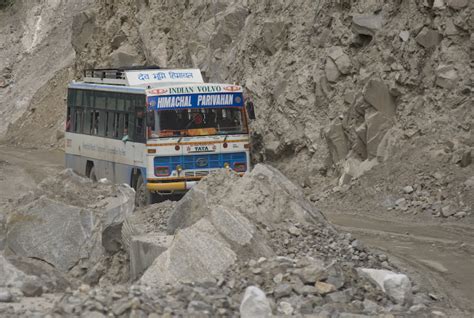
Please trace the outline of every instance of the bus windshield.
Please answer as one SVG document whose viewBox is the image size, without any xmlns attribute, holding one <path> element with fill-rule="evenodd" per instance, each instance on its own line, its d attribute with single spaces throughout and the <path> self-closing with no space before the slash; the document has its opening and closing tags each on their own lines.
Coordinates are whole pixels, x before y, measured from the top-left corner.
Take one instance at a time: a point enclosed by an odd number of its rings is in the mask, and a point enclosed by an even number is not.
<svg viewBox="0 0 474 318">
<path fill-rule="evenodd" d="M 149 138 L 169 137 L 178 136 L 201 136 L 216 135 L 239 134 L 247 133 L 247 128 L 242 108 L 230 107 L 226 108 L 213 108 L 191 109 L 163 110 L 152 110 L 148 112 L 147 122 Z"/>
</svg>

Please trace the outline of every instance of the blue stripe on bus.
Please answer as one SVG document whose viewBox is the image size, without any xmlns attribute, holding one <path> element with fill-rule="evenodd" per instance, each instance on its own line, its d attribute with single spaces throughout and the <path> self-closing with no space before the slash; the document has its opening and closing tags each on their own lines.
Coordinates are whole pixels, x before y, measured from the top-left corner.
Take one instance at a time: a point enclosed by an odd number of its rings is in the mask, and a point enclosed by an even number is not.
<svg viewBox="0 0 474 318">
<path fill-rule="evenodd" d="M 247 163 L 247 157 L 245 152 L 241 152 L 239 153 L 232 153 L 210 154 L 201 154 L 181 156 L 172 156 L 154 157 L 154 163 L 155 167 L 159 166 L 164 167 L 168 167 L 170 171 L 175 170 L 177 165 L 181 165 L 183 169 L 188 170 L 192 170 L 220 168 L 224 167 L 224 163 L 227 163 L 231 165 L 232 168 L 235 163 Z"/>
</svg>

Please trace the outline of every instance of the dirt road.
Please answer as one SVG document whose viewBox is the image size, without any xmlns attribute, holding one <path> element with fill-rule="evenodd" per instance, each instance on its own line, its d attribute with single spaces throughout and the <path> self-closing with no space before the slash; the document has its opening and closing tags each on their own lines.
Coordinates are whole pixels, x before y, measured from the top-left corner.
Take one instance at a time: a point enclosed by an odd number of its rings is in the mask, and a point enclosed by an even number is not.
<svg viewBox="0 0 474 318">
<path fill-rule="evenodd" d="M 416 222 L 401 219 L 395 220 L 379 219 L 369 215 L 352 214 L 334 210 L 325 207 L 324 211 L 328 218 L 341 229 L 350 232 L 368 246 L 381 250 L 399 262 L 400 266 L 433 295 L 440 299 L 440 306 L 444 311 L 448 310 L 451 316 L 467 317 L 474 312 L 474 226 L 457 223 L 431 224 L 424 222 Z M 63 153 L 58 151 L 30 150 L 11 148 L 0 145 L 0 203 L 16 197 L 20 194 L 33 188 L 39 182 L 50 174 L 63 168 Z"/>
<path fill-rule="evenodd" d="M 4 202 L 12 198 L 16 198 L 20 195 L 35 187 L 39 182 L 52 173 L 64 168 L 64 152 L 56 150 L 49 151 L 45 150 L 32 150 L 22 149 L 0 146 L 0 203 Z"/>
<path fill-rule="evenodd" d="M 458 224 L 432 224 L 426 223 L 420 224 L 406 223 L 401 220 L 399 222 L 382 220 L 366 216 L 333 213 L 335 214 L 327 214 L 328 218 L 342 230 L 350 232 L 368 246 L 378 249 L 396 258 L 400 267 L 404 269 L 432 294 L 441 300 L 442 304 L 450 307 L 452 312 L 461 317 L 470 316 L 474 311 L 474 226 Z"/>
</svg>

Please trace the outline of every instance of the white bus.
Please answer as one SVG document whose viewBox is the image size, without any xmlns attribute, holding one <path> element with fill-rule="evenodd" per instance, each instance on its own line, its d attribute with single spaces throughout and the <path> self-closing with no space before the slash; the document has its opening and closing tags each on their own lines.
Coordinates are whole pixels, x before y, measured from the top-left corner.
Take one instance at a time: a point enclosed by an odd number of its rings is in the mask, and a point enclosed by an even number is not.
<svg viewBox="0 0 474 318">
<path fill-rule="evenodd" d="M 71 82 L 68 87 L 65 157 L 66 166 L 94 180 L 105 178 L 115 183 L 127 183 L 137 191 L 137 205 L 158 202 L 164 195 L 185 192 L 214 169 L 228 168 L 242 174 L 249 169 L 249 132 L 242 88 L 237 85 L 204 83 L 200 71 L 196 69 L 180 70 L 155 69 L 105 69 L 85 71 L 83 82 Z"/>
</svg>

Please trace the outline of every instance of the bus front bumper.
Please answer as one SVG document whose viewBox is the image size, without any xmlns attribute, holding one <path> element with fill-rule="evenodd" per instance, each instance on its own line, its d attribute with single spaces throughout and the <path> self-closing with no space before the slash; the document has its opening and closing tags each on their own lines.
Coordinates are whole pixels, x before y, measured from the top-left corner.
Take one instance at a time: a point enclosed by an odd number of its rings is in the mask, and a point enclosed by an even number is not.
<svg viewBox="0 0 474 318">
<path fill-rule="evenodd" d="M 198 182 L 196 181 L 180 181 L 178 182 L 154 183 L 147 182 L 147 189 L 150 191 L 158 192 L 167 191 L 183 191 L 188 190 Z"/>
</svg>

